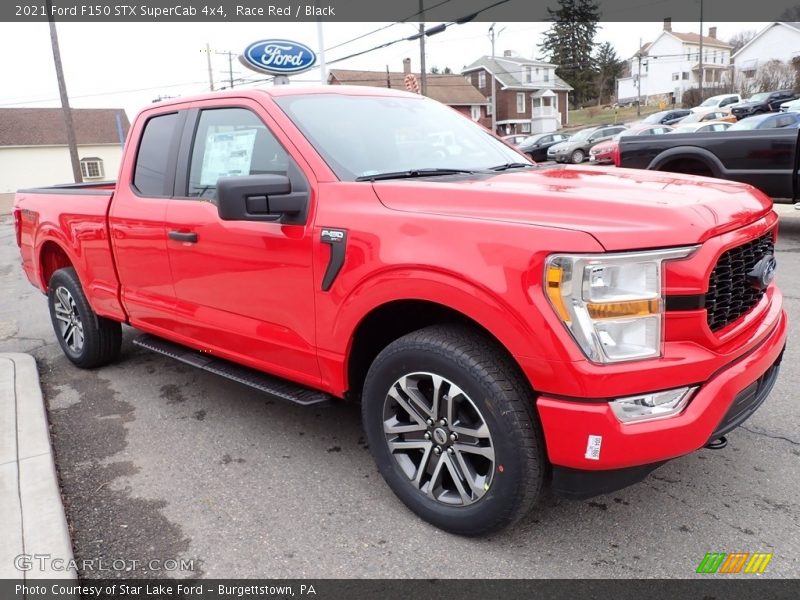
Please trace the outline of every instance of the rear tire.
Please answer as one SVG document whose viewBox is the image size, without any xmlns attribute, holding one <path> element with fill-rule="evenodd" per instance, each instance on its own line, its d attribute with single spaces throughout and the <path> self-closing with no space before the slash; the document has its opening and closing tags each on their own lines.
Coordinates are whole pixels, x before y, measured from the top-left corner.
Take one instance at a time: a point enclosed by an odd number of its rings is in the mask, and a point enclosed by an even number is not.
<svg viewBox="0 0 800 600">
<path fill-rule="evenodd" d="M 435 526 L 453 533 L 472 536 L 488 534 L 519 520 L 532 508 L 540 495 L 547 465 L 542 434 L 530 388 L 517 367 L 493 339 L 468 327 L 453 325 L 435 325 L 409 334 L 389 344 L 376 358 L 366 376 L 362 406 L 362 416 L 370 448 L 380 472 L 391 489 L 414 513 Z"/>
<path fill-rule="evenodd" d="M 51 277 L 48 288 L 48 301 L 51 319 L 59 344 L 67 358 L 77 366 L 83 368 L 93 368 L 108 364 L 118 359 L 121 348 L 121 323 L 98 316 L 91 308 L 85 296 L 74 268 L 70 267 L 56 270 Z"/>
</svg>

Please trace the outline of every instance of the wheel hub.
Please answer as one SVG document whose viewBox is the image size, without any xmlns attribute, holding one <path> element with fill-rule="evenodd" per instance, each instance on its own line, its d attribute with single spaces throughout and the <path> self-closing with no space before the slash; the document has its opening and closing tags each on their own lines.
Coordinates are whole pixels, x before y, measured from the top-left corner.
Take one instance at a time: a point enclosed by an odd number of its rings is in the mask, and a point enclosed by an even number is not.
<svg viewBox="0 0 800 600">
<path fill-rule="evenodd" d="M 384 403 L 384 431 L 388 447 L 397 465 L 420 492 L 438 502 L 449 505 L 467 505 L 479 501 L 489 489 L 494 471 L 495 457 L 492 438 L 487 424 L 474 402 L 454 383 L 438 375 L 430 373 L 411 373 L 397 380 L 390 389 Z"/>
</svg>

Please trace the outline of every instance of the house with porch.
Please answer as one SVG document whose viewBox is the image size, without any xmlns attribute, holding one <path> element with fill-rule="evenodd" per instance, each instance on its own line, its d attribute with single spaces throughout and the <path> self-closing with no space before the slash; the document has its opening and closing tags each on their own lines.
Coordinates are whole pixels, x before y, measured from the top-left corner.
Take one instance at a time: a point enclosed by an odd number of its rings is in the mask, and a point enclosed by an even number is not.
<svg viewBox="0 0 800 600">
<path fill-rule="evenodd" d="M 672 31 L 671 18 L 664 20 L 663 30 L 655 40 L 644 45 L 630 58 L 626 67 L 627 76 L 617 79 L 617 97 L 620 104 L 634 103 L 640 97 L 643 104 L 680 104 L 685 91 L 699 86 L 702 77 L 704 89 L 724 86 L 731 81 L 731 45 L 717 38 L 717 27 L 710 27 L 707 36 L 702 36 L 702 62 L 700 52 L 701 35 L 693 32 L 685 33 Z"/>
<path fill-rule="evenodd" d="M 554 132 L 568 123 L 568 93 L 574 89 L 554 73 L 559 65 L 512 55 L 511 51 L 505 51 L 502 57 L 482 56 L 462 70 L 464 77 L 485 96 L 491 111 L 492 77 L 495 81 L 497 134 L 501 135 Z"/>
</svg>

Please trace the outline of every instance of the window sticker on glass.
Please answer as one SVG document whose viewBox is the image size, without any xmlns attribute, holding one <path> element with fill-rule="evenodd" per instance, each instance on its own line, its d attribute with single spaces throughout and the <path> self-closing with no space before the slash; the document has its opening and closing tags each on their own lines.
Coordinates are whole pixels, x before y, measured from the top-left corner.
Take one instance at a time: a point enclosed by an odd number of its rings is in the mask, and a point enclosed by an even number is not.
<svg viewBox="0 0 800 600">
<path fill-rule="evenodd" d="M 250 171 L 257 129 L 242 129 L 234 131 L 216 132 L 209 131 L 206 140 L 200 179 L 200 185 L 207 186 L 215 186 L 219 177 L 248 175 Z"/>
</svg>

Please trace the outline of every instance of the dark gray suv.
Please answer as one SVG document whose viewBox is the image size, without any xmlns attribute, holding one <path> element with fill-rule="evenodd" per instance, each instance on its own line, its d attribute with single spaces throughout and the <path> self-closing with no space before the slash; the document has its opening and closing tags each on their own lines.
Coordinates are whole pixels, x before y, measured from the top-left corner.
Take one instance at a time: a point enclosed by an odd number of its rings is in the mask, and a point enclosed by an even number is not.
<svg viewBox="0 0 800 600">
<path fill-rule="evenodd" d="M 557 145 L 554 154 L 554 158 L 556 162 L 570 162 L 574 164 L 580 164 L 588 157 L 590 148 L 599 143 L 609 140 L 617 134 L 627 129 L 627 127 L 622 125 L 601 125 L 580 130 L 567 141 Z"/>
</svg>

